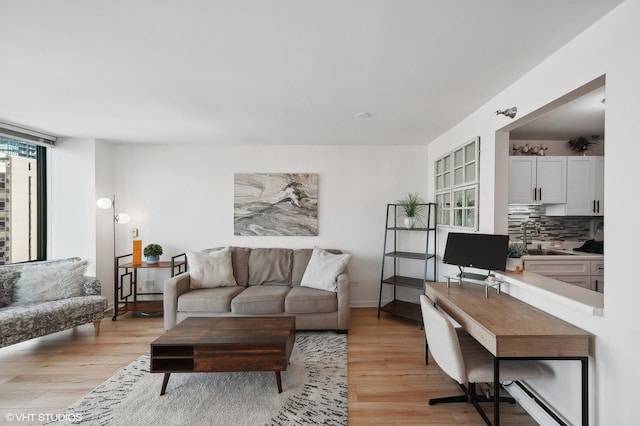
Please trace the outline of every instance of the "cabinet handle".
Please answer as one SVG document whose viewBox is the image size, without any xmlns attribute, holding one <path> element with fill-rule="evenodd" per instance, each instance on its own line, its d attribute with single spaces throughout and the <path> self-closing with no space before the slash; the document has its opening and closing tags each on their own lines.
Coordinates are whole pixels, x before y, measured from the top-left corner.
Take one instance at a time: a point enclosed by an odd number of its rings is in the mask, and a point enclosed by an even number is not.
<svg viewBox="0 0 640 426">
<path fill-rule="evenodd" d="M 593 204 L 592 211 L 594 213 L 596 213 L 596 200 L 593 200 Z"/>
<path fill-rule="evenodd" d="M 596 211 L 599 213 L 600 211 L 599 204 L 599 200 L 596 201 L 597 209 Z"/>
<path fill-rule="evenodd" d="M 533 192 L 534 201 L 537 201 L 537 189 L 535 188 L 534 187 Z"/>
<path fill-rule="evenodd" d="M 595 283 L 595 290 L 597 293 L 598 289 L 598 281 L 596 278 Z"/>
<path fill-rule="evenodd" d="M 541 193 L 542 189 L 540 188 L 538 189 L 539 193 L 538 200 L 541 201 L 542 201 L 542 191 Z"/>
</svg>

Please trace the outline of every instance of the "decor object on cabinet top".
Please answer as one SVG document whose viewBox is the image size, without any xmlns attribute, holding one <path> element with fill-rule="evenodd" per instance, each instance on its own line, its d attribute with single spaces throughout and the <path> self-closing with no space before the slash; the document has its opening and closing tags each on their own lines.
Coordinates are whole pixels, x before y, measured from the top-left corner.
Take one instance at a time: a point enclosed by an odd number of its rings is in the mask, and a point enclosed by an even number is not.
<svg viewBox="0 0 640 426">
<path fill-rule="evenodd" d="M 519 144 L 513 143 L 512 149 L 515 155 L 535 155 L 544 156 L 548 148 L 546 144 L 542 144 L 538 146 L 530 146 L 530 144 L 526 144 L 522 146 L 517 145 Z"/>
<path fill-rule="evenodd" d="M 399 200 L 398 203 L 404 216 L 404 223 L 406 228 L 410 229 L 414 227 L 416 223 L 416 221 L 421 222 L 421 217 L 424 207 L 424 202 L 418 195 L 418 193 L 409 193 L 403 200 Z"/>
<path fill-rule="evenodd" d="M 582 136 L 568 141 L 567 144 L 572 151 L 585 154 L 584 153 L 590 146 L 598 144 L 599 135 L 593 135 L 589 137 Z"/>
<path fill-rule="evenodd" d="M 151 264 L 159 262 L 159 258 L 163 253 L 163 248 L 158 244 L 152 243 L 144 247 L 143 253 L 147 260 L 147 263 Z"/>
<path fill-rule="evenodd" d="M 318 175 L 311 173 L 235 173 L 234 178 L 234 235 L 253 236 L 318 236 Z"/>
</svg>

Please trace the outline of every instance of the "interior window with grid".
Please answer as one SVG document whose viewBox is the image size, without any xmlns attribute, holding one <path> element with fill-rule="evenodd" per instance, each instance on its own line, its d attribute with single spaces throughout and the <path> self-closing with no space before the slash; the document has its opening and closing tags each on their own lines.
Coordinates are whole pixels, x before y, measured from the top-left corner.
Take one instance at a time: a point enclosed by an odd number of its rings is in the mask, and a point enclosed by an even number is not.
<svg viewBox="0 0 640 426">
<path fill-rule="evenodd" d="M 477 230 L 478 224 L 478 194 L 479 182 L 478 178 L 479 162 L 479 136 L 439 158 L 435 162 L 435 196 L 436 200 L 438 224 L 471 230 Z"/>
</svg>

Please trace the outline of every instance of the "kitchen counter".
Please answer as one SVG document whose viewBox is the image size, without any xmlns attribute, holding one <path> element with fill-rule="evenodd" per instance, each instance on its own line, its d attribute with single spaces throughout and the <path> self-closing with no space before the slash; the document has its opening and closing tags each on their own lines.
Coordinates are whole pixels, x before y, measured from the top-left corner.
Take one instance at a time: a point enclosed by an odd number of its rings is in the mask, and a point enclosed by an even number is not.
<svg viewBox="0 0 640 426">
<path fill-rule="evenodd" d="M 553 297 L 562 301 L 564 305 L 569 305 L 581 311 L 597 316 L 603 316 L 604 304 L 604 295 L 600 293 L 564 283 L 555 279 L 547 277 L 534 273 L 525 271 L 519 273 L 511 272 L 499 272 L 495 274 L 496 278 L 504 282 L 502 288 L 508 293 L 518 297 L 518 290 L 537 293 L 545 297 Z"/>
<path fill-rule="evenodd" d="M 522 256 L 522 260 L 556 259 L 561 258 L 569 260 L 600 260 L 604 258 L 603 254 L 588 253 L 575 251 L 571 249 L 544 249 L 546 250 L 550 250 L 557 253 L 563 253 L 561 254 L 527 254 Z M 533 251 L 537 249 L 531 249 Z"/>
</svg>

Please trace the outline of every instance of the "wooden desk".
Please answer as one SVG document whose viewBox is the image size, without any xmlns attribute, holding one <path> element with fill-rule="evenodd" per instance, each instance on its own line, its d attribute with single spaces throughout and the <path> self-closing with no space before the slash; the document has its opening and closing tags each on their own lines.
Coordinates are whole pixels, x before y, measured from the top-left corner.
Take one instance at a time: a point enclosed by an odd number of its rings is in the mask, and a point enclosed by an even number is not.
<svg viewBox="0 0 640 426">
<path fill-rule="evenodd" d="M 436 283 L 428 282 L 426 286 L 426 295 L 457 322 L 472 336 L 494 355 L 494 395 L 498 395 L 499 383 L 499 364 L 501 360 L 512 359 L 579 360 L 581 364 L 582 380 L 582 425 L 588 425 L 588 363 L 590 334 L 583 330 L 535 308 L 504 293 L 498 294 L 493 293 L 486 299 L 484 286 L 464 283 L 460 285 L 452 283 L 449 289 L 446 283 Z M 494 425 L 499 425 L 499 402 L 497 397 L 494 402 Z"/>
</svg>

